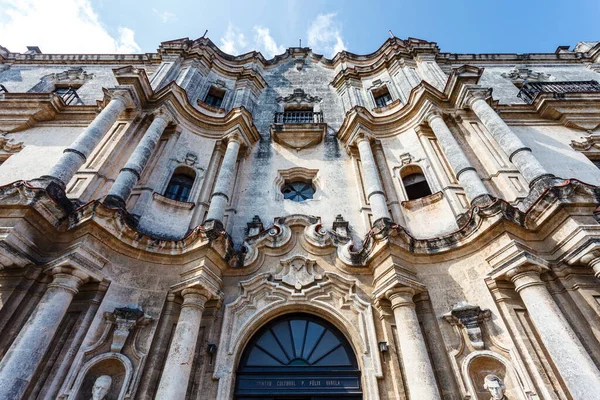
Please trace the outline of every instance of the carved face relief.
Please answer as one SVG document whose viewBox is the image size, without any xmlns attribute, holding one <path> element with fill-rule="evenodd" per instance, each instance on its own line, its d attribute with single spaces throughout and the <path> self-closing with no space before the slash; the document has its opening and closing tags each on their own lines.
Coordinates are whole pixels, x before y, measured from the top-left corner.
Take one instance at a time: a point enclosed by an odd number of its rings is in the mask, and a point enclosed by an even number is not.
<svg viewBox="0 0 600 400">
<path fill-rule="evenodd" d="M 97 378 L 92 389 L 92 400 L 104 400 L 109 391 L 110 387 L 112 383 L 112 378 L 107 375 L 103 375 Z"/>
<path fill-rule="evenodd" d="M 498 377 L 494 375 L 487 375 L 484 379 L 484 388 L 488 390 L 492 396 L 490 400 L 506 400 L 505 393 L 505 386 L 502 380 Z"/>
</svg>

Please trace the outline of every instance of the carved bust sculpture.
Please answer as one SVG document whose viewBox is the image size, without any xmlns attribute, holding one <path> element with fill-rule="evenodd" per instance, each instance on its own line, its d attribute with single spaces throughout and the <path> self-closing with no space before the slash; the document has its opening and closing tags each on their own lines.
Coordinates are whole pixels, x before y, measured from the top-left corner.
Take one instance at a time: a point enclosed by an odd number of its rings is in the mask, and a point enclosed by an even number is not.
<svg viewBox="0 0 600 400">
<path fill-rule="evenodd" d="M 107 375 L 103 375 L 98 377 L 95 382 L 92 389 L 92 400 L 104 400 L 109 390 L 112 383 L 112 378 Z"/>
<path fill-rule="evenodd" d="M 507 398 L 504 393 L 505 393 L 505 387 L 504 383 L 500 378 L 495 375 L 489 374 L 484 379 L 484 388 L 490 392 L 491 396 L 490 400 L 507 400 Z"/>
</svg>

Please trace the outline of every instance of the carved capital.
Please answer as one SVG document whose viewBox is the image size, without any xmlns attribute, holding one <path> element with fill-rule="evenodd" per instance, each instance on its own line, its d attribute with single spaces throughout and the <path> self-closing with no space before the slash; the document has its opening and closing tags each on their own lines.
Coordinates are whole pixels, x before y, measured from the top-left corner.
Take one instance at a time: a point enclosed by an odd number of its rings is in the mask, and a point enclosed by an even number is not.
<svg viewBox="0 0 600 400">
<path fill-rule="evenodd" d="M 65 266 L 53 267 L 48 273 L 53 276 L 53 280 L 47 287 L 64 290 L 77 294 L 81 286 L 90 279 L 89 275 L 74 268 L 70 268 Z"/>
<path fill-rule="evenodd" d="M 492 96 L 492 88 L 469 88 L 464 101 L 463 106 L 471 108 L 473 103 L 478 100 L 482 100 L 485 101 Z"/>
<path fill-rule="evenodd" d="M 119 89 L 115 89 L 107 91 L 112 101 L 117 99 L 120 100 L 125 104 L 126 108 L 135 108 L 139 103 L 135 95 L 128 89 L 123 88 Z"/>
<path fill-rule="evenodd" d="M 199 309 L 200 311 L 204 311 L 205 305 L 208 300 L 212 297 L 208 290 L 198 286 L 184 289 L 181 293 L 183 300 L 182 308 L 188 307 L 195 308 Z"/>
<path fill-rule="evenodd" d="M 152 112 L 152 114 L 155 119 L 158 118 L 164 119 L 167 125 L 175 121 L 174 113 L 165 106 L 162 106 Z"/>
<path fill-rule="evenodd" d="M 443 120 L 443 113 L 439 108 L 434 106 L 427 112 L 426 117 L 427 122 L 431 125 L 432 121 L 435 119 L 439 118 Z"/>
<path fill-rule="evenodd" d="M 385 296 L 390 301 L 392 310 L 398 307 L 415 307 L 415 302 L 414 304 L 413 298 L 416 294 L 420 292 L 416 289 L 411 287 L 403 286 L 398 286 L 386 291 Z"/>
</svg>

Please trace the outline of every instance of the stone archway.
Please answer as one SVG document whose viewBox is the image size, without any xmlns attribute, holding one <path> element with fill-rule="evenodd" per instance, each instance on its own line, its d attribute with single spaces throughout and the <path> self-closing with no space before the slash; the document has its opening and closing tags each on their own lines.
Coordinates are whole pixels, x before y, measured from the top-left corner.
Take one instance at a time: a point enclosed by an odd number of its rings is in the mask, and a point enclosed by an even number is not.
<svg viewBox="0 0 600 400">
<path fill-rule="evenodd" d="M 300 313 L 284 314 L 268 322 L 254 335 L 244 350 L 237 371 L 234 399 L 241 400 L 257 398 L 264 399 L 304 399 L 308 400 L 331 396 L 341 399 L 362 399 L 360 372 L 357 361 L 351 345 L 345 337 L 336 327 L 324 320 L 311 314 Z"/>
<path fill-rule="evenodd" d="M 242 359 L 242 354 L 256 333 L 270 321 L 290 313 L 304 312 L 325 320 L 343 334 L 353 350 L 361 376 L 362 397 L 366 400 L 379 400 L 378 379 L 382 378 L 381 364 L 375 331 L 372 309 L 369 301 L 362 298 L 357 291 L 356 282 L 342 277 L 338 274 L 325 272 L 306 285 L 289 285 L 282 277 L 269 274 L 262 274 L 241 283 L 242 293 L 235 301 L 226 305 L 223 320 L 223 325 L 216 359 L 214 377 L 219 381 L 217 397 L 221 399 L 232 399 L 234 395 L 236 370 Z"/>
</svg>

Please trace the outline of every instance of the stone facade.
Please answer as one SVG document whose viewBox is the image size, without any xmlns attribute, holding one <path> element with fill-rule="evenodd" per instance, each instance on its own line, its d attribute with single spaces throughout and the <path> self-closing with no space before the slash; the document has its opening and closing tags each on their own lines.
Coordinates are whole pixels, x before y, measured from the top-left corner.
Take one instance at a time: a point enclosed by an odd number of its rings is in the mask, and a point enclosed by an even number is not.
<svg viewBox="0 0 600 400">
<path fill-rule="evenodd" d="M 436 43 L 415 39 L 389 39 L 374 53 L 362 56 L 343 51 L 330 60 L 305 48 L 292 48 L 270 60 L 255 52 L 233 57 L 222 52 L 208 39 L 164 41 L 156 53 L 132 55 L 15 54 L 0 46 L 0 382 L 0 399 L 310 399 L 330 395 L 344 399 L 597 399 L 600 395 L 600 139 L 600 42 L 581 42 L 571 51 L 562 46 L 552 54 L 454 54 L 441 52 Z M 315 359 L 319 345 L 328 340 L 333 348 Z M 329 354 L 338 361 L 321 367 Z"/>
</svg>

